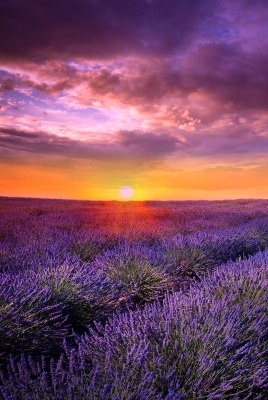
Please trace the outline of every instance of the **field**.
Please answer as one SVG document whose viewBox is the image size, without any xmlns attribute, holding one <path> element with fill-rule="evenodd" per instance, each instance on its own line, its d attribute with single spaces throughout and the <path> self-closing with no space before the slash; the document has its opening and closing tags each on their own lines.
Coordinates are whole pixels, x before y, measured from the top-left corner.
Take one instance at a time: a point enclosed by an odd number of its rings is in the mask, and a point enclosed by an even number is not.
<svg viewBox="0 0 268 400">
<path fill-rule="evenodd" d="M 267 399 L 268 383 L 268 200 L 157 202 L 101 202 L 2 198 L 0 204 L 0 395 L 3 400 L 48 400 L 57 399 L 80 400 L 114 400 Z"/>
</svg>

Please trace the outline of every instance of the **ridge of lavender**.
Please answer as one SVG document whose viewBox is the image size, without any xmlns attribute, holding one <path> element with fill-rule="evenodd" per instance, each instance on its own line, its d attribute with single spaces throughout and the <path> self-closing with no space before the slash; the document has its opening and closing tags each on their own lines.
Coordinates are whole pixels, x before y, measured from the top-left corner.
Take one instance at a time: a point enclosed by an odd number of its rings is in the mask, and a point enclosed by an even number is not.
<svg viewBox="0 0 268 400">
<path fill-rule="evenodd" d="M 240 200 L 229 202 L 164 202 L 132 203 L 84 202 L 1 198 L 0 241 L 0 321 L 0 358 L 1 368 L 0 389 L 3 399 L 27 400 L 34 399 L 159 399 L 171 400 L 196 398 L 213 399 L 265 399 L 268 388 L 267 351 L 267 335 L 268 201 Z"/>
</svg>

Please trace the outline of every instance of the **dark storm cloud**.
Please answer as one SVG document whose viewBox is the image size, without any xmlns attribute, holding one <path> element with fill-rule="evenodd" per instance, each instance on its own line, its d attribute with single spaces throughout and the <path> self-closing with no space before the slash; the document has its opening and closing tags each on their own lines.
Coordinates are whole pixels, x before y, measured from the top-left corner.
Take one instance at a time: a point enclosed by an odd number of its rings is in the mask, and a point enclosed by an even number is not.
<svg viewBox="0 0 268 400">
<path fill-rule="evenodd" d="M 37 60 L 52 57 L 60 57 L 60 55 L 68 57 L 82 57 L 93 59 L 141 53 L 167 54 L 182 47 L 197 35 L 202 22 L 212 11 L 217 3 L 211 0 L 207 1 L 195 0 L 188 1 L 164 0 L 147 1 L 143 0 L 128 1 L 122 0 L 48 0 L 44 1 L 28 0 L 12 0 L 3 2 L 0 6 L 0 17 L 1 55 L 2 60 L 13 59 Z"/>
<path fill-rule="evenodd" d="M 1 40 L 0 57 L 3 61 L 40 62 L 48 59 L 52 63 L 49 67 L 53 82 L 44 81 L 36 82 L 28 77 L 9 79 L 2 83 L 2 90 L 12 90 L 15 83 L 53 95 L 72 88 L 84 82 L 88 83 L 89 94 L 81 97 L 81 103 L 90 104 L 88 97 L 96 95 L 103 98 L 113 96 L 120 102 L 145 107 L 147 102 L 156 103 L 169 96 L 188 97 L 191 93 L 201 92 L 210 96 L 223 109 L 228 102 L 229 112 L 248 108 L 265 109 L 268 104 L 268 96 L 266 88 L 268 84 L 267 55 L 265 44 L 266 36 L 263 36 L 263 46 L 258 45 L 261 39 L 260 34 L 268 33 L 266 18 L 268 14 L 268 3 L 263 1 L 253 2 L 246 0 L 238 0 L 233 8 L 229 1 L 201 0 L 182 1 L 172 0 L 137 0 L 129 2 L 124 0 L 68 0 L 62 1 L 10 0 L 0 4 L 0 30 Z M 135 56 L 139 68 L 135 77 L 127 71 L 118 71 L 104 67 L 99 70 L 84 73 L 73 68 L 67 67 L 64 61 L 82 58 L 95 61 L 104 59 L 122 62 L 121 56 Z M 258 41 L 252 44 L 254 38 Z M 53 67 L 54 60 L 58 60 Z"/>
</svg>

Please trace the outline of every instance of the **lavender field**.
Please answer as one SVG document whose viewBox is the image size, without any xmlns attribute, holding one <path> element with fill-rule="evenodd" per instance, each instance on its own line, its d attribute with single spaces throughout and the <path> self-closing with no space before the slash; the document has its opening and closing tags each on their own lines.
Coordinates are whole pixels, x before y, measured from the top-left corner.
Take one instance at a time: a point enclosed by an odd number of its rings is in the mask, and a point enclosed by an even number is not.
<svg viewBox="0 0 268 400">
<path fill-rule="evenodd" d="M 1 197 L 0 203 L 0 395 L 2 399 L 27 400 L 38 399 L 100 400 L 268 399 L 268 200 L 156 202 L 99 202 L 56 200 L 14 199 Z"/>
</svg>

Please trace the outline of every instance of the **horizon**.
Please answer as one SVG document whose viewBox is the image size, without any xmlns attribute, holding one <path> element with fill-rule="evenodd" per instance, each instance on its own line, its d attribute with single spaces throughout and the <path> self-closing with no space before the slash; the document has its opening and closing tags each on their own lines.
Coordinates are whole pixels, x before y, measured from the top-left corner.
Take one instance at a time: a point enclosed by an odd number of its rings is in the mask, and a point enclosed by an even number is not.
<svg viewBox="0 0 268 400">
<path fill-rule="evenodd" d="M 162 203 L 175 202 L 173 203 L 179 202 L 183 203 L 190 202 L 233 202 L 247 201 L 251 202 L 256 201 L 268 201 L 268 197 L 266 198 L 235 198 L 225 199 L 225 198 L 210 200 L 212 199 L 186 199 L 174 200 L 170 199 L 160 200 L 151 199 L 143 200 L 136 200 L 130 199 L 126 200 L 122 199 L 109 199 L 107 200 L 103 199 L 99 199 L 95 200 L 89 199 L 63 198 L 39 197 L 12 196 L 8 196 L 0 195 L 0 201 L 1 199 L 36 200 L 62 201 L 86 202 L 99 203 L 97 202 L 112 203 L 121 203 L 125 204 L 132 203 L 145 203 L 158 202 Z"/>
<path fill-rule="evenodd" d="M 68 0 L 55 2 L 51 0 L 44 2 L 11 0 L 1 6 L 0 21 L 1 46 L 0 55 L 0 196 L 9 197 L 94 201 L 177 201 L 259 199 L 268 199 L 268 123 L 267 110 L 268 104 L 267 85 L 268 3 L 262 0 L 254 3 L 248 0 L 216 1 L 138 0 L 129 4 L 124 1 Z"/>
</svg>

